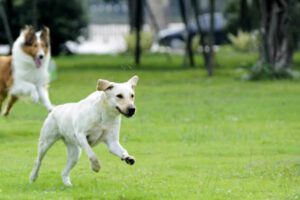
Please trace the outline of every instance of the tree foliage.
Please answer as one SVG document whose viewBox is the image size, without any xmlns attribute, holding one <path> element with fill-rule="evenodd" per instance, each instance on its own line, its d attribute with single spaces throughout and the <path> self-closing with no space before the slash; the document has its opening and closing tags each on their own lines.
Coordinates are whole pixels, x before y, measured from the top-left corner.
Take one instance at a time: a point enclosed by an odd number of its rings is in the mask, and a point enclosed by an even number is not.
<svg viewBox="0 0 300 200">
<path fill-rule="evenodd" d="M 235 34 L 240 30 L 247 31 L 251 31 L 259 28 L 260 19 L 260 13 L 257 5 L 254 0 L 239 0 L 239 4 L 238 1 L 234 0 L 230 0 L 226 7 L 225 6 L 224 14 L 228 21 L 227 26 L 226 28 L 228 32 Z"/>
<path fill-rule="evenodd" d="M 13 3 L 13 16 L 10 21 L 14 37 L 16 38 L 19 34 L 20 29 L 26 24 L 36 24 L 38 29 L 39 28 L 44 25 L 48 26 L 51 31 L 51 37 L 52 53 L 56 54 L 60 53 L 63 49 L 63 44 L 68 40 L 76 40 L 78 36 L 82 35 L 84 33 L 84 29 L 87 25 L 88 20 L 85 7 L 84 1 L 78 0 L 70 0 L 66 1 L 56 0 L 18 0 Z"/>
</svg>

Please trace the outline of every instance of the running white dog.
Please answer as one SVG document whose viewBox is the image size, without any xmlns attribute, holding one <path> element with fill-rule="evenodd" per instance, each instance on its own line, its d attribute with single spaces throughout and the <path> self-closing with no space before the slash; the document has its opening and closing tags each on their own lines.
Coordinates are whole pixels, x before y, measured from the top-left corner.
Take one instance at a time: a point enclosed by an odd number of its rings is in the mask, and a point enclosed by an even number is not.
<svg viewBox="0 0 300 200">
<path fill-rule="evenodd" d="M 34 182 L 38 178 L 38 173 L 42 160 L 46 153 L 53 143 L 62 138 L 67 147 L 68 155 L 67 163 L 62 173 L 62 177 L 63 183 L 67 186 L 72 186 L 69 175 L 71 170 L 76 164 L 80 156 L 81 147 L 87 155 L 91 163 L 91 169 L 97 173 L 100 169 L 100 164 L 92 148 L 100 142 L 104 142 L 112 153 L 124 160 L 128 164 L 133 165 L 135 161 L 134 157 L 130 156 L 127 151 L 119 144 L 119 133 L 121 121 L 120 113 L 127 117 L 133 116 L 135 112 L 134 97 L 134 89 L 138 81 L 138 76 L 134 76 L 125 83 L 115 83 L 99 79 L 97 85 L 97 91 L 93 93 L 86 98 L 77 103 L 70 103 L 61 105 L 54 108 L 45 121 L 41 131 L 38 150 L 38 155 L 30 177 L 30 182 Z"/>
</svg>

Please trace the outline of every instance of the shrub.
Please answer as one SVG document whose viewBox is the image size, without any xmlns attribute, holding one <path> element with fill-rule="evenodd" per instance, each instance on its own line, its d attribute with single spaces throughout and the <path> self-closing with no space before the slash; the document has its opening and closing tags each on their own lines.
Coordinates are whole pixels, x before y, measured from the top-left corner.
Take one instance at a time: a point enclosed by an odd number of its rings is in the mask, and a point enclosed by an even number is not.
<svg viewBox="0 0 300 200">
<path fill-rule="evenodd" d="M 258 34 L 257 32 L 249 33 L 239 30 L 236 36 L 230 33 L 229 32 L 228 37 L 230 41 L 232 44 L 233 48 L 239 51 L 245 52 L 256 51 L 258 50 Z"/>
<path fill-rule="evenodd" d="M 199 50 L 201 37 L 199 35 L 195 35 L 197 36 L 193 37 L 192 42 L 192 51 L 194 52 L 198 52 Z"/>
<path fill-rule="evenodd" d="M 153 36 L 152 32 L 141 32 L 141 47 L 142 51 L 149 51 L 152 45 L 153 41 Z M 133 53 L 135 49 L 136 41 L 136 33 L 130 33 L 126 35 L 125 38 L 127 46 L 127 52 Z"/>
</svg>

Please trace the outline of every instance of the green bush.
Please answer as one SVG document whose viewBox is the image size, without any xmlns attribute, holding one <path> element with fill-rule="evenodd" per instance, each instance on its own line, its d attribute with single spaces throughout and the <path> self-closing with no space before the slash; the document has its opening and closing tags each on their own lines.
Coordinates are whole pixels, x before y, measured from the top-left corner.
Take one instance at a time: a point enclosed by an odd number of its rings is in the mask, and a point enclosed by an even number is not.
<svg viewBox="0 0 300 200">
<path fill-rule="evenodd" d="M 258 35 L 256 32 L 250 33 L 244 32 L 240 30 L 239 30 L 236 36 L 230 33 L 229 32 L 228 37 L 234 49 L 239 51 L 246 52 L 257 51 L 258 49 Z"/>
<path fill-rule="evenodd" d="M 193 37 L 192 42 L 192 51 L 195 52 L 199 51 L 201 37 L 199 35 L 195 35 L 197 36 Z"/>
<path fill-rule="evenodd" d="M 143 52 L 148 51 L 149 51 L 152 45 L 153 41 L 153 33 L 151 32 L 141 32 L 141 48 Z M 125 38 L 127 46 L 127 52 L 133 53 L 135 49 L 136 41 L 136 33 L 130 33 L 126 35 Z"/>
</svg>

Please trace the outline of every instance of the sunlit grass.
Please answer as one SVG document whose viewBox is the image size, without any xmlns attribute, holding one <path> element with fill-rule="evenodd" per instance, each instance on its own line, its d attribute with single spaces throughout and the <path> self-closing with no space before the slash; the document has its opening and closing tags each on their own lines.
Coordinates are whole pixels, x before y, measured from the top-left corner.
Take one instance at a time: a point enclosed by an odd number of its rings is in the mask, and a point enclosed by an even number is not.
<svg viewBox="0 0 300 200">
<path fill-rule="evenodd" d="M 218 56 L 218 67 L 215 77 L 207 78 L 204 69 L 181 69 L 182 59 L 177 56 L 171 58 L 174 65 L 169 62 L 165 56 L 145 55 L 141 69 L 131 68 L 132 58 L 127 55 L 119 56 L 77 56 L 57 58 L 58 72 L 58 79 L 52 83 L 50 88 L 52 100 L 56 104 L 80 100 L 95 90 L 96 81 L 99 77 L 114 81 L 125 81 L 134 74 L 140 75 L 140 79 L 136 93 L 137 115 L 131 119 L 122 119 L 121 142 L 137 160 L 136 165 L 130 167 L 108 152 L 103 144 L 97 146 L 95 150 L 102 163 L 102 171 L 97 174 L 91 171 L 87 157 L 84 153 L 71 175 L 74 187 L 70 188 L 63 187 L 60 175 L 66 161 L 65 147 L 61 141 L 55 144 L 46 157 L 42 166 L 40 176 L 35 184 L 30 185 L 27 180 L 35 158 L 40 127 L 47 113 L 41 105 L 35 105 L 29 102 L 20 102 L 14 107 L 10 118 L 0 118 L 0 199 L 131 199 L 196 199 L 250 199 L 300 199 L 300 114 L 300 92 L 299 81 L 283 81 L 241 82 L 236 69 L 240 63 L 240 55 L 236 53 L 237 61 L 221 61 L 220 56 L 226 57 L 231 52 L 224 52 Z M 242 55 L 250 64 L 255 62 L 255 55 Z M 150 70 L 152 65 L 156 70 Z"/>
</svg>

